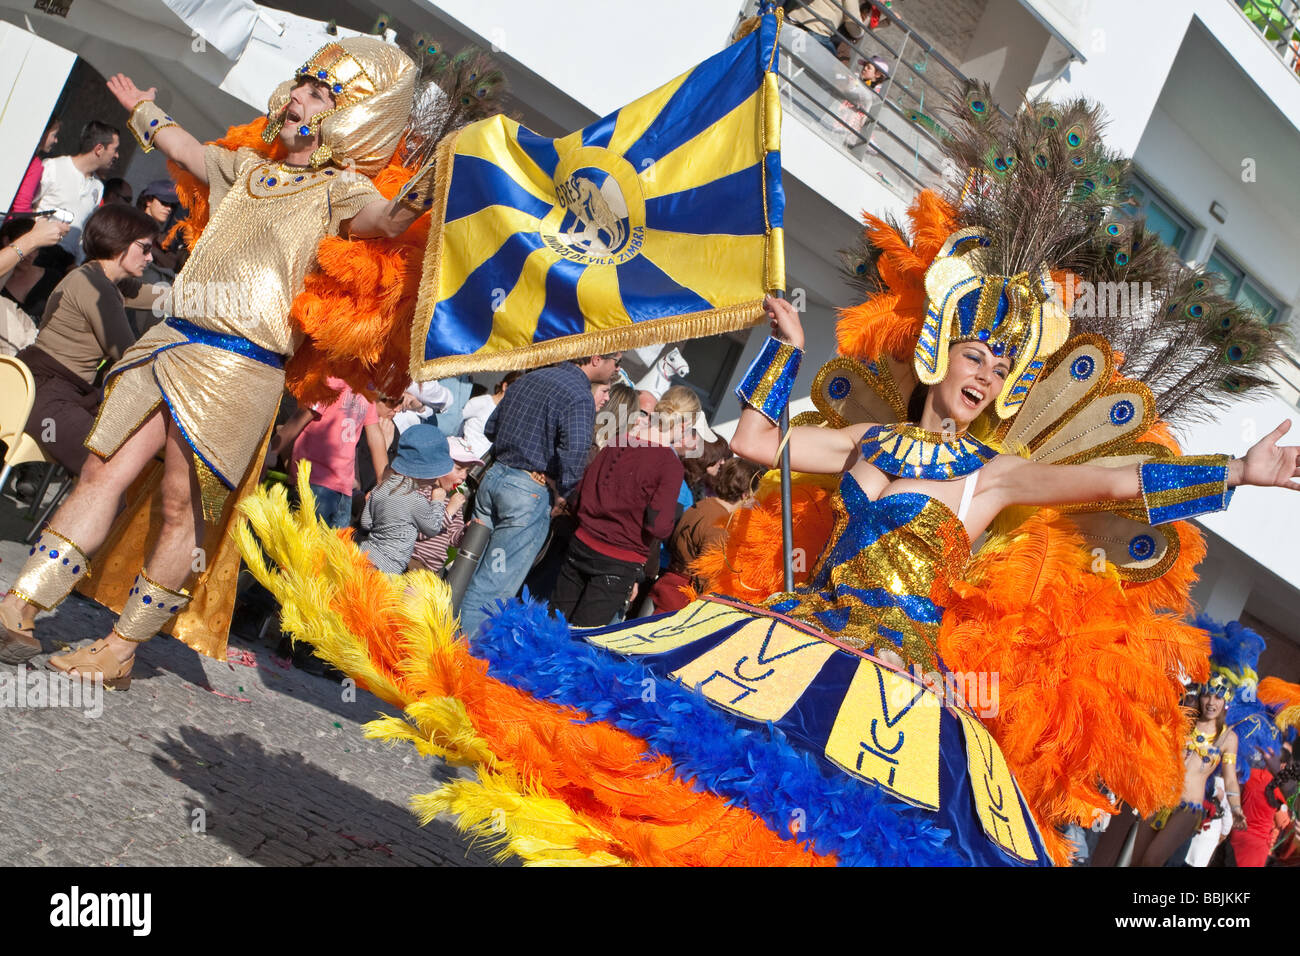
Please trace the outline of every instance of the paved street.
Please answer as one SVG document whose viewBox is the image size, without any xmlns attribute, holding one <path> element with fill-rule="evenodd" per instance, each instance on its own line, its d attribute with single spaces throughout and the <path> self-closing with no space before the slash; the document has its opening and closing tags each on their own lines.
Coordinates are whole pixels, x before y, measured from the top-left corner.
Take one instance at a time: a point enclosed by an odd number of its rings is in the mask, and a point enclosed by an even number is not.
<svg viewBox="0 0 1300 956">
<path fill-rule="evenodd" d="M 411 794 L 430 791 L 450 770 L 405 748 L 394 749 L 363 739 L 360 726 L 388 706 L 360 691 L 355 702 L 344 702 L 340 684 L 296 670 L 274 657 L 274 642 L 235 632 L 228 663 L 204 658 L 172 638 L 157 638 L 139 650 L 129 692 L 103 692 L 101 716 L 87 718 L 83 708 L 0 705 L 0 865 L 246 865 L 447 866 L 488 865 L 491 855 L 469 846 L 449 824 L 439 821 L 422 828 L 405 806 Z M 48 654 L 101 637 L 113 623 L 112 614 L 75 594 L 56 611 L 39 618 L 36 631 Z M 0 591 L 8 588 L 28 554 L 12 499 L 0 499 Z M 0 681 L 15 682 L 17 667 L 2 664 Z M 44 669 L 45 653 L 27 665 Z"/>
</svg>

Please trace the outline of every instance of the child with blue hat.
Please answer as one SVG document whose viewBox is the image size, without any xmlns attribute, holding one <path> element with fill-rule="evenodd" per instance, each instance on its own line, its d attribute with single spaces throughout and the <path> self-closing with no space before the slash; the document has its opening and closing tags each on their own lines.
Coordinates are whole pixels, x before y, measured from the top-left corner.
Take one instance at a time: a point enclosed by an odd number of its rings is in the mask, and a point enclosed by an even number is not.
<svg viewBox="0 0 1300 956">
<path fill-rule="evenodd" d="M 441 531 L 449 513 L 463 506 L 464 497 L 455 490 L 467 477 L 467 467 L 453 460 L 446 436 L 434 425 L 420 424 L 409 427 L 400 437 L 397 452 L 380 483 L 368 496 L 360 524 L 370 534 L 361 547 L 377 570 L 392 574 L 406 572 L 418 535 L 433 537 Z"/>
</svg>

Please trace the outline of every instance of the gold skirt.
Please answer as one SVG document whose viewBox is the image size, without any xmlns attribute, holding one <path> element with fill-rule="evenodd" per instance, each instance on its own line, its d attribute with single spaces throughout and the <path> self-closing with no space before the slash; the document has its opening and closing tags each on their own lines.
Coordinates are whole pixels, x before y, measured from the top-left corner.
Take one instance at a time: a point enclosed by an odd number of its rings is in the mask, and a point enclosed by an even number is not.
<svg viewBox="0 0 1300 956">
<path fill-rule="evenodd" d="M 284 386 L 283 369 L 219 347 L 193 342 L 165 322 L 152 327 L 110 371 L 105 398 L 85 444 L 93 453 L 109 459 L 163 402 L 194 452 L 204 500 L 205 518 L 214 522 L 224 508 L 226 493 L 239 485 L 274 418 Z"/>
<path fill-rule="evenodd" d="M 85 445 L 103 458 L 111 457 L 162 403 L 193 450 L 201 488 L 206 531 L 190 605 L 164 629 L 203 654 L 224 659 L 241 558 L 228 532 L 238 500 L 257 486 L 284 384 L 284 370 L 228 349 L 195 342 L 165 322 L 151 328 L 111 371 L 106 396 Z M 148 464 L 126 495 L 126 505 L 97 554 L 94 573 L 81 582 L 80 592 L 119 613 L 145 556 L 151 552 L 161 526 L 162 460 Z"/>
</svg>

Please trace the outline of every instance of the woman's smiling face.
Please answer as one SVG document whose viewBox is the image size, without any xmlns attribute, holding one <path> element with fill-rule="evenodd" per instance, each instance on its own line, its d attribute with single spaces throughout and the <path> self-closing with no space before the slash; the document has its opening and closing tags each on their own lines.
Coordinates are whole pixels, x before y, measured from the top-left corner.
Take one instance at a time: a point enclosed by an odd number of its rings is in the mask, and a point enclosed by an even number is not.
<svg viewBox="0 0 1300 956">
<path fill-rule="evenodd" d="M 1011 367 L 1008 359 L 996 356 L 983 342 L 969 342 L 956 344 L 950 348 L 947 376 L 935 388 L 934 409 L 942 419 L 951 419 L 962 432 L 994 401 L 1003 388 Z"/>
</svg>

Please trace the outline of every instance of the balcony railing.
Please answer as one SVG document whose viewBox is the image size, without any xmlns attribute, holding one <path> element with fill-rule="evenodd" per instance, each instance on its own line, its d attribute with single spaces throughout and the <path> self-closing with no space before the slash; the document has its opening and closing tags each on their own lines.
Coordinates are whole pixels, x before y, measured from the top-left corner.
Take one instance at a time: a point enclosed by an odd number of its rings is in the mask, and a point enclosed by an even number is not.
<svg viewBox="0 0 1300 956">
<path fill-rule="evenodd" d="M 858 39 L 848 39 L 830 22 L 815 14 L 802 0 L 786 4 L 788 10 L 801 6 L 813 22 L 826 26 L 839 50 L 832 52 L 823 39 L 787 20 L 781 30 L 779 70 L 787 117 L 796 118 L 863 166 L 898 195 L 908 199 L 919 189 L 936 186 L 942 180 L 945 95 L 965 80 L 965 75 L 940 54 L 931 43 L 903 22 L 891 8 L 887 14 L 894 28 L 887 39 L 865 27 Z M 861 80 L 862 64 L 878 56 L 888 65 L 888 77 L 870 87 Z M 758 7 L 757 0 L 750 0 L 742 15 L 752 14 Z"/>
<path fill-rule="evenodd" d="M 1300 78 L 1300 0 L 1229 0 L 1257 30 L 1263 39 L 1293 74 Z"/>
</svg>

